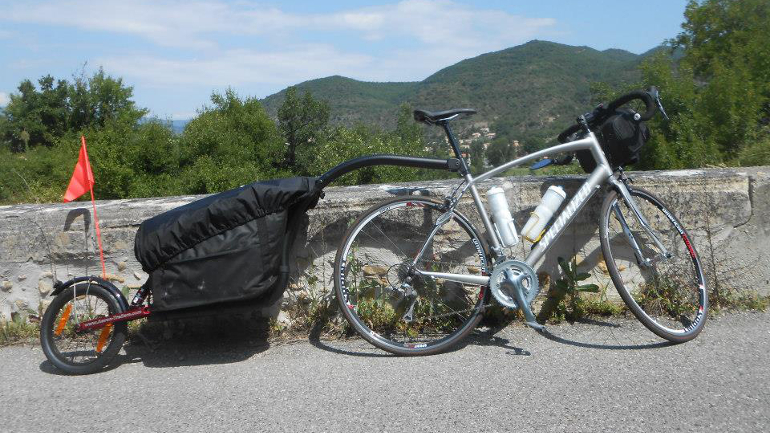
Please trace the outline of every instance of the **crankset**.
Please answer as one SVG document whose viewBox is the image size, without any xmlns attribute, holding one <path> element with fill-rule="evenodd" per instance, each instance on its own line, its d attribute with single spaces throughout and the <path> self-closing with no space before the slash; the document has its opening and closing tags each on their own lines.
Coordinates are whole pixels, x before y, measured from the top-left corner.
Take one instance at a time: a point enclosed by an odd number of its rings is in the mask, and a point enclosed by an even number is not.
<svg viewBox="0 0 770 433">
<path fill-rule="evenodd" d="M 516 260 L 507 260 L 495 266 L 490 279 L 490 288 L 494 297 L 501 305 L 513 309 L 520 309 L 524 314 L 527 325 L 539 331 L 544 329 L 543 325 L 538 324 L 531 310 L 530 305 L 539 292 L 539 285 L 536 273 L 529 265 L 524 262 Z"/>
</svg>

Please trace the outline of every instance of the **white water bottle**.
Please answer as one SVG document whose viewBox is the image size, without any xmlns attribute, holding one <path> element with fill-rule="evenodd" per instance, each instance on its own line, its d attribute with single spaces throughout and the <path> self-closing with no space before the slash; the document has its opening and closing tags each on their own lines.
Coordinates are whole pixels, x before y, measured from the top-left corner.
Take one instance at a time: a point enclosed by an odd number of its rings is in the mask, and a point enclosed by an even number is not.
<svg viewBox="0 0 770 433">
<path fill-rule="evenodd" d="M 531 242 L 537 242 L 540 238 L 545 227 L 566 198 L 566 194 L 562 187 L 558 186 L 550 186 L 544 195 L 540 203 L 531 215 L 529 219 L 524 226 L 522 230 L 522 235 Z"/>
<path fill-rule="evenodd" d="M 498 233 L 504 247 L 509 247 L 515 245 L 519 242 L 518 236 L 503 189 L 499 187 L 493 187 L 487 191 L 487 201 L 491 209 L 494 226 Z"/>
</svg>

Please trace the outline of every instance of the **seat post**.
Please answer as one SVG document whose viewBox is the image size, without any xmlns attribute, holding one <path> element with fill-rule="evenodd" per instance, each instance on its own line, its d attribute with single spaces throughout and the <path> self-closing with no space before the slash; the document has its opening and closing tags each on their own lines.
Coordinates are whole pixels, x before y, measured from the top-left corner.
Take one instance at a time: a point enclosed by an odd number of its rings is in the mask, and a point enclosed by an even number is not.
<svg viewBox="0 0 770 433">
<path fill-rule="evenodd" d="M 462 156 L 458 143 L 449 125 L 449 121 L 442 121 L 441 124 L 447 136 L 451 146 L 456 156 L 460 160 L 461 166 L 460 171 L 462 175 L 469 173 L 469 169 L 465 160 Z"/>
</svg>

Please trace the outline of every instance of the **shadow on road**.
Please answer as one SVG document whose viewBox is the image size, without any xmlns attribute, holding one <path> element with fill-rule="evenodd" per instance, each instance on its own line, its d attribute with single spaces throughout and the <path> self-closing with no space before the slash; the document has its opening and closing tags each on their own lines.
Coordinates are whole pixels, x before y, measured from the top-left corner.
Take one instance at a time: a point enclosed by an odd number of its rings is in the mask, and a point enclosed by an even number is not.
<svg viewBox="0 0 770 433">
<path fill-rule="evenodd" d="M 581 325 L 595 326 L 598 332 L 592 333 L 584 333 L 591 335 L 594 340 L 602 339 L 602 342 L 590 341 L 579 341 L 573 338 L 555 334 L 546 327 L 540 334 L 549 340 L 562 344 L 585 348 L 608 350 L 637 350 L 663 348 L 673 344 L 667 341 L 657 341 L 653 342 L 649 341 L 651 335 L 648 330 L 636 322 L 629 322 L 625 324 L 595 319 L 586 318 L 574 323 Z M 643 340 L 643 342 L 631 341 L 625 343 L 620 340 Z M 562 325 L 565 326 L 575 326 L 573 325 Z M 608 342 L 611 338 L 613 342 Z"/>
<path fill-rule="evenodd" d="M 108 371 L 121 365 L 141 362 L 146 367 L 157 368 L 235 363 L 248 359 L 256 354 L 266 351 L 270 346 L 268 341 L 269 333 L 269 323 L 267 318 L 254 318 L 241 315 L 213 316 L 163 322 L 143 323 L 137 333 L 133 333 L 130 341 L 125 344 L 124 349 L 104 371 Z M 47 360 L 40 364 L 40 370 L 46 373 L 63 374 Z"/>
<path fill-rule="evenodd" d="M 383 351 L 375 352 L 360 351 L 360 352 L 347 349 L 342 349 L 332 346 L 321 340 L 321 336 L 323 331 L 323 327 L 317 325 L 312 328 L 309 334 L 308 341 L 315 347 L 322 350 L 337 354 L 358 357 L 392 357 L 397 356 Z M 367 349 L 370 350 L 379 350 L 370 345 Z M 356 338 L 360 338 L 357 335 Z"/>
<path fill-rule="evenodd" d="M 463 348 L 469 346 L 494 346 L 509 350 L 508 354 L 519 356 L 531 356 L 531 352 L 523 348 L 514 346 L 510 344 L 510 340 L 494 335 L 496 332 L 486 331 L 488 332 L 483 332 L 471 334 L 458 348 Z"/>
<path fill-rule="evenodd" d="M 567 339 L 553 334 L 546 329 L 541 334 L 547 339 L 558 343 L 585 348 L 611 350 L 629 350 L 652 349 L 666 347 L 673 344 L 669 342 L 663 342 L 639 344 L 602 344 L 581 342 Z"/>
<path fill-rule="evenodd" d="M 157 368 L 234 363 L 243 361 L 270 348 L 268 318 L 237 316 L 215 316 L 165 322 L 144 323 L 138 333 L 132 334 L 132 339 L 104 372 L 124 364 L 141 363 L 146 367 Z M 607 350 L 637 350 L 661 348 L 672 345 L 665 341 L 651 342 L 648 330 L 635 323 L 614 323 L 609 321 L 586 319 L 574 325 L 555 325 L 540 333 L 544 338 L 557 343 L 583 348 Z M 473 350 L 473 346 L 496 346 L 507 350 L 507 354 L 517 356 L 531 356 L 531 351 L 512 345 L 510 340 L 497 335 L 506 328 L 494 328 L 475 332 L 449 351 Z M 322 328 L 313 328 L 307 340 L 316 348 L 339 355 L 376 358 L 398 356 L 380 350 L 355 336 L 360 343 L 360 350 L 346 343 L 343 348 L 330 341 L 321 340 Z M 38 366 L 42 372 L 58 375 L 64 374 L 46 360 Z M 521 333 L 534 331 L 520 327 Z"/>
<path fill-rule="evenodd" d="M 511 350 L 509 354 L 513 355 L 530 356 L 531 354 L 528 350 L 510 345 L 510 341 L 487 332 L 481 332 L 479 333 L 473 333 L 467 337 L 460 343 L 446 351 L 438 354 L 444 354 L 466 349 L 469 346 L 496 346 Z M 360 357 L 395 357 L 400 356 L 382 351 L 357 336 L 355 337 L 363 344 L 366 349 L 359 351 L 350 350 L 350 348 L 343 349 L 335 347 L 320 339 L 321 333 L 320 329 L 314 328 L 311 332 L 309 338 L 309 342 L 315 347 L 322 350 L 342 355 Z"/>
<path fill-rule="evenodd" d="M 636 321 L 614 321 L 588 318 L 584 318 L 572 324 L 563 324 L 546 326 L 544 330 L 538 334 L 551 341 L 558 343 L 577 347 L 606 350 L 638 350 L 662 348 L 673 344 L 667 341 L 649 341 L 654 337 L 649 331 Z M 494 327 L 484 332 L 473 334 L 467 344 L 498 346 L 513 350 L 513 354 L 530 356 L 529 351 L 509 345 L 509 340 L 496 335 L 509 326 L 502 327 Z M 522 332 L 537 332 L 522 326 Z M 554 333 L 550 330 L 559 330 Z"/>
</svg>

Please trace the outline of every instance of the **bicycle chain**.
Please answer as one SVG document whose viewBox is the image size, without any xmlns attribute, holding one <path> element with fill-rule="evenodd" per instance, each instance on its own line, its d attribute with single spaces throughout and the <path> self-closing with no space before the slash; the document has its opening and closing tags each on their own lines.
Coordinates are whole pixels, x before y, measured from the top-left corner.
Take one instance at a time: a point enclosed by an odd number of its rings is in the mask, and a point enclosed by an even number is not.
<svg viewBox="0 0 770 433">
<path fill-rule="evenodd" d="M 429 318 L 417 319 L 416 322 L 421 323 L 425 321 L 425 320 L 434 319 L 451 316 L 454 315 L 466 312 L 471 312 L 479 308 L 480 308 L 482 312 L 494 304 L 490 303 L 479 307 L 475 307 L 464 310 L 455 311 L 431 316 Z M 443 262 L 432 260 L 425 260 L 421 260 L 426 263 L 430 263 L 447 264 L 447 262 Z M 464 264 L 457 264 L 461 266 Z M 487 290 L 489 289 L 487 286 Z"/>
<path fill-rule="evenodd" d="M 425 318 L 421 320 L 415 320 L 419 323 L 420 323 L 428 319 L 434 319 L 438 318 L 451 316 L 457 314 L 465 312 L 470 312 L 476 310 L 477 308 L 474 308 L 476 307 L 464 310 L 454 311 L 450 313 L 445 313 L 437 315 L 430 316 L 429 318 Z M 494 304 L 490 303 L 489 304 L 483 305 L 480 308 L 482 311 L 489 307 L 490 307 Z"/>
</svg>

